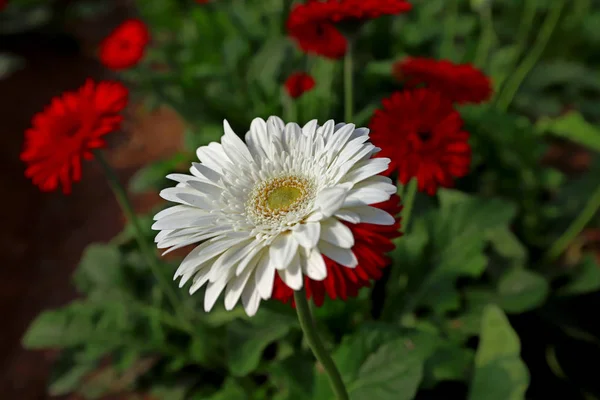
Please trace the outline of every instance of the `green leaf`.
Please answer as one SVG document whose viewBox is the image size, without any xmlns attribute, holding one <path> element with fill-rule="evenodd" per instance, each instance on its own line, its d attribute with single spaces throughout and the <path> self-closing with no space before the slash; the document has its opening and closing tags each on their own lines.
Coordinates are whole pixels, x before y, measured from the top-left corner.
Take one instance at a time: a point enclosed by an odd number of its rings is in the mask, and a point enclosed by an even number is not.
<svg viewBox="0 0 600 400">
<path fill-rule="evenodd" d="M 250 62 L 247 73 L 247 79 L 249 83 L 256 82 L 263 87 L 265 91 L 272 93 L 279 85 L 277 79 L 279 75 L 282 64 L 290 48 L 290 40 L 286 37 L 276 37 L 266 41 L 261 48 L 255 55 Z"/>
<path fill-rule="evenodd" d="M 154 386 L 151 391 L 151 395 L 153 399 L 162 400 L 185 400 L 188 388 L 184 386 L 176 386 L 172 387 L 166 386 Z"/>
<path fill-rule="evenodd" d="M 398 339 L 383 345 L 375 352 L 370 355 L 360 367 L 356 380 L 349 384 L 348 389 L 350 397 L 355 400 L 369 400 L 373 399 L 386 400 L 411 400 L 415 396 L 423 375 L 423 366 L 428 349 L 415 348 L 414 344 L 408 344 L 405 339 Z"/>
<path fill-rule="evenodd" d="M 569 283 L 556 292 L 560 295 L 576 295 L 594 292 L 600 289 L 600 267 L 594 255 L 587 254 L 580 265 L 578 266 L 573 274 Z"/>
<path fill-rule="evenodd" d="M 95 366 L 94 364 L 73 365 L 66 373 L 53 380 L 48 389 L 48 393 L 52 396 L 59 396 L 68 394 L 74 392 L 78 387 L 83 378 L 89 373 L 94 370 Z"/>
<path fill-rule="evenodd" d="M 314 382 L 314 377 L 315 363 L 310 357 L 298 355 L 294 355 L 276 363 L 272 364 L 269 368 L 269 374 L 279 392 L 273 398 L 273 400 L 309 400 L 313 398 L 312 393 Z"/>
<path fill-rule="evenodd" d="M 9 53 L 0 52 L 0 79 L 7 78 L 15 72 L 23 68 L 25 64 L 25 61 L 22 57 Z"/>
<path fill-rule="evenodd" d="M 68 306 L 58 310 L 48 311 L 43 312 L 31 323 L 22 340 L 23 347 L 30 349 L 55 348 L 63 348 L 82 344 L 87 342 L 94 332 L 94 326 L 92 320 L 94 314 L 92 309 L 85 303 L 80 301 L 75 301 Z"/>
<path fill-rule="evenodd" d="M 177 170 L 178 167 L 187 160 L 186 155 L 180 153 L 168 159 L 152 163 L 138 170 L 131 179 L 129 185 L 129 190 L 134 193 L 140 193 L 159 188 L 161 184 L 166 181 L 166 175 Z"/>
<path fill-rule="evenodd" d="M 249 321 L 233 321 L 227 328 L 228 357 L 229 361 L 228 364 L 230 372 L 235 376 L 244 376 L 256 369 L 260 363 L 262 354 L 265 348 L 271 343 L 283 337 L 288 333 L 290 326 L 285 319 L 280 319 L 272 315 L 269 321 L 257 319 Z"/>
<path fill-rule="evenodd" d="M 475 357 L 475 368 L 468 399 L 473 400 L 520 400 L 525 399 L 525 392 L 529 384 L 529 373 L 525 364 L 520 357 L 520 343 L 519 338 L 501 309 L 494 305 L 490 305 L 485 308 L 482 319 L 480 342 Z"/>
<path fill-rule="evenodd" d="M 232 378 L 228 378 L 225 382 L 220 391 L 209 397 L 205 400 L 247 400 L 248 397 L 244 389 Z"/>
<path fill-rule="evenodd" d="M 125 281 L 122 268 L 120 253 L 118 247 L 108 244 L 91 244 L 85 250 L 83 254 L 79 265 L 73 277 L 74 282 L 77 288 L 80 292 L 89 294 L 95 292 L 100 292 L 100 294 L 109 295 L 117 288 L 121 287 Z"/>
<path fill-rule="evenodd" d="M 520 313 L 534 309 L 542 305 L 548 296 L 550 289 L 549 284 L 545 278 L 539 274 L 522 268 L 512 268 L 505 273 L 501 278 L 498 284 L 498 293 L 500 306 L 506 311 L 510 313 Z"/>
<path fill-rule="evenodd" d="M 587 122 L 579 112 L 573 111 L 555 118 L 543 117 L 536 124 L 536 128 L 541 132 L 546 133 L 550 132 L 557 136 L 562 137 L 595 151 L 600 152 L 600 128 Z"/>
<path fill-rule="evenodd" d="M 526 248 L 509 228 L 509 227 L 504 226 L 488 231 L 487 237 L 491 244 L 499 255 L 511 261 L 515 265 L 523 265 L 527 259 L 528 254 Z"/>
<path fill-rule="evenodd" d="M 425 365 L 425 375 L 430 387 L 441 381 L 463 381 L 467 379 L 472 364 L 474 360 L 474 351 L 468 348 L 463 348 L 457 343 L 445 343 L 437 349 L 434 353 L 427 361 Z"/>
<path fill-rule="evenodd" d="M 212 142 L 218 142 L 223 135 L 223 129 L 222 125 L 211 124 L 209 125 L 205 125 L 198 129 L 193 129 L 189 128 L 185 130 L 184 135 L 184 145 L 187 150 L 195 153 L 198 147 L 205 146 Z"/>
<path fill-rule="evenodd" d="M 334 360 L 350 393 L 352 399 L 411 399 L 420 382 L 424 363 L 427 358 L 435 349 L 438 344 L 438 338 L 431 334 L 414 330 L 401 329 L 397 326 L 380 323 L 364 323 L 356 334 L 344 337 L 343 341 L 333 354 Z M 313 398 L 320 399 L 334 398 L 322 367 L 317 367 L 315 386 Z"/>
</svg>

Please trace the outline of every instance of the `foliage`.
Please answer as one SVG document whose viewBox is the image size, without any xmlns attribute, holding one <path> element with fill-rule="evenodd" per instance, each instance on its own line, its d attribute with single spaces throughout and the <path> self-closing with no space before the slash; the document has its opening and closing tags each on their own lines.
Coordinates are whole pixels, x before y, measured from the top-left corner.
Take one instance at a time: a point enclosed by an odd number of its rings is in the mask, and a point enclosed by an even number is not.
<svg viewBox="0 0 600 400">
<path fill-rule="evenodd" d="M 543 255 L 574 219 L 598 181 L 593 169 L 576 180 L 541 162 L 551 137 L 559 137 L 599 152 L 600 146 L 598 98 L 600 94 L 599 58 L 589 50 L 600 42 L 597 27 L 600 5 L 595 1 L 572 1 L 566 6 L 551 43 L 519 89 L 507 113 L 494 101 L 485 106 L 460 108 L 473 148 L 472 173 L 451 190 L 440 190 L 434 199 L 418 194 L 409 232 L 397 240 L 388 275 L 372 289 L 364 289 L 359 297 L 345 303 L 327 300 L 317 312 L 318 324 L 353 399 L 408 400 L 454 381 L 470 400 L 523 399 L 539 359 L 522 360 L 519 313 L 542 318 L 561 301 L 600 290 L 600 266 L 592 255 L 578 256 L 567 265 L 546 260 Z M 128 226 L 112 243 L 89 245 L 73 278 L 83 297 L 62 308 L 44 312 L 33 321 L 22 341 L 30 349 L 58 348 L 63 350 L 50 390 L 53 395 L 77 392 L 89 398 L 132 390 L 148 391 L 164 399 L 259 399 L 296 400 L 333 398 L 325 375 L 306 346 L 291 306 L 269 303 L 251 320 L 239 309 L 229 312 L 217 306 L 209 315 L 201 311 L 202 292 L 182 300 L 191 323 L 182 325 L 159 293 Z M 138 172 L 131 184 L 131 191 L 157 190 L 165 186 L 164 175 L 187 168 L 196 147 L 220 139 L 222 119 L 227 118 L 236 132 L 245 132 L 251 118 L 294 113 L 300 123 L 315 118 L 321 120 L 342 117 L 342 63 L 301 54 L 283 30 L 290 1 L 274 0 L 255 1 L 221 0 L 201 6 L 190 0 L 138 0 L 138 10 L 151 29 L 154 41 L 143 63 L 121 75 L 135 84 L 135 96 L 151 109 L 159 105 L 172 107 L 186 122 L 186 151 L 168 160 L 160 160 Z M 356 124 L 366 124 L 381 99 L 400 87 L 391 76 L 392 63 L 408 54 L 440 57 L 440 46 L 449 29 L 454 30 L 452 61 L 477 62 L 493 78 L 497 93 L 502 93 L 535 38 L 540 23 L 557 1 L 461 0 L 454 20 L 447 13 L 449 0 L 414 0 L 411 14 L 367 22 L 356 44 L 356 70 L 365 73 L 356 78 Z M 316 79 L 316 88 L 290 105 L 281 85 L 291 72 L 304 69 Z M 153 247 L 150 217 L 143 217 L 147 243 Z M 178 262 L 160 261 L 167 277 Z M 533 11 L 531 25 L 521 20 Z M 442 390 L 438 398 L 452 398 Z M 565 330 L 558 321 L 553 329 Z"/>
</svg>

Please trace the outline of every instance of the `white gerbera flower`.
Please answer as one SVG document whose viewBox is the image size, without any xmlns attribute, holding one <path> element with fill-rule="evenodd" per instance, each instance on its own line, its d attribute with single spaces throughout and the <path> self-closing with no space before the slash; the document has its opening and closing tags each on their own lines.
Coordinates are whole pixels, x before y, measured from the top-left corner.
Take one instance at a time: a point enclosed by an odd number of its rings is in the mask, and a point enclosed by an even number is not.
<svg viewBox="0 0 600 400">
<path fill-rule="evenodd" d="M 266 122 L 260 118 L 254 119 L 243 142 L 233 131 L 226 120 L 221 144 L 213 142 L 196 150 L 200 163 L 194 163 L 190 170 L 192 175 L 174 174 L 166 176 L 179 184 L 160 193 L 163 198 L 180 204 L 161 211 L 155 217 L 154 230 L 161 230 L 155 238 L 159 248 L 169 248 L 168 252 L 197 242 L 204 241 L 187 255 L 176 272 L 181 287 L 193 276 L 190 295 L 208 282 L 203 306 L 207 312 L 212 308 L 221 292 L 225 291 L 225 308 L 231 310 L 240 298 L 248 315 L 255 315 L 261 300 L 271 298 L 275 273 L 293 290 L 302 289 L 305 275 L 314 280 L 323 280 L 328 274 L 322 254 L 348 268 L 355 268 L 357 260 L 351 249 L 355 243 L 352 231 L 340 221 L 389 225 L 394 223 L 394 217 L 378 208 L 368 205 L 388 200 L 396 189 L 389 178 L 376 175 L 386 170 L 390 161 L 386 158 L 371 158 L 379 149 L 368 142 L 368 129 L 342 123 L 335 125 L 331 120 L 319 127 L 315 119 L 301 128 L 295 123 L 285 124 L 280 118 L 270 117 Z"/>
</svg>

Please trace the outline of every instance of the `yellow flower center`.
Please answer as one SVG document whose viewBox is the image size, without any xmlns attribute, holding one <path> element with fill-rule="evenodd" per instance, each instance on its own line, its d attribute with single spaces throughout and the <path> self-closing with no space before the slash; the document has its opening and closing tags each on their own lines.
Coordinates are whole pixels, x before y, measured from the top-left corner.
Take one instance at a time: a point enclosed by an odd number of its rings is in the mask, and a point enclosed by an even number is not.
<svg viewBox="0 0 600 400">
<path fill-rule="evenodd" d="M 290 175 L 268 179 L 258 184 L 252 191 L 246 205 L 249 215 L 253 216 L 256 222 L 260 224 L 269 224 L 280 220 L 290 213 L 301 211 L 309 202 L 314 196 L 315 191 L 313 183 L 304 177 Z"/>
</svg>

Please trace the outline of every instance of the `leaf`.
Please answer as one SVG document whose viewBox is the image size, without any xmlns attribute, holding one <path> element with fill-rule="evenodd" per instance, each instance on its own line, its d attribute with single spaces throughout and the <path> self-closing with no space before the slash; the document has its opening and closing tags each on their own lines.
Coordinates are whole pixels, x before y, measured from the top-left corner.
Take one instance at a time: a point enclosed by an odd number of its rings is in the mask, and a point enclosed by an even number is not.
<svg viewBox="0 0 600 400">
<path fill-rule="evenodd" d="M 519 240 L 513 232 L 508 227 L 504 226 L 488 231 L 487 237 L 491 244 L 499 255 L 511 261 L 515 265 L 522 265 L 526 262 L 528 254 L 526 248 Z"/>
<path fill-rule="evenodd" d="M 89 373 L 94 370 L 96 366 L 93 364 L 72 365 L 66 373 L 53 380 L 48 389 L 48 393 L 52 396 L 59 396 L 68 394 L 74 392 L 78 387 L 83 378 Z"/>
<path fill-rule="evenodd" d="M 413 344 L 408 344 L 405 339 L 398 339 L 383 345 L 375 352 L 369 356 L 361 366 L 356 380 L 349 384 L 348 389 L 351 398 L 357 400 L 369 400 L 374 398 L 381 400 L 410 400 L 415 396 L 423 375 L 423 364 L 427 353 L 420 348 L 415 348 Z"/>
<path fill-rule="evenodd" d="M 179 153 L 170 158 L 160 161 L 154 162 L 138 170 L 131 179 L 129 183 L 129 190 L 134 193 L 140 193 L 159 188 L 161 184 L 166 181 L 166 175 L 177 170 L 179 166 L 187 160 L 186 155 Z"/>
<path fill-rule="evenodd" d="M 100 295 L 109 295 L 114 292 L 114 289 L 122 286 L 125 281 L 121 264 L 121 258 L 119 250 L 116 246 L 108 244 L 91 244 L 85 249 L 78 267 L 74 274 L 73 279 L 78 290 L 83 293 L 89 294 L 95 292 L 100 292 Z"/>
<path fill-rule="evenodd" d="M 573 111 L 561 116 L 553 118 L 547 117 L 540 118 L 536 124 L 536 128 L 543 133 L 552 133 L 557 136 L 562 137 L 595 151 L 600 152 L 600 128 L 589 123 L 584 118 L 578 111 Z"/>
<path fill-rule="evenodd" d="M 94 326 L 92 321 L 93 311 L 87 304 L 81 301 L 75 301 L 62 309 L 42 312 L 30 325 L 22 339 L 22 343 L 25 348 L 32 349 L 55 348 L 63 348 L 86 343 L 94 332 Z"/>
<path fill-rule="evenodd" d="M 499 305 L 506 311 L 510 313 L 520 313 L 532 310 L 542 305 L 546 299 L 550 291 L 549 284 L 545 278 L 539 274 L 522 268 L 512 268 L 505 273 L 499 281 L 498 286 Z"/>
<path fill-rule="evenodd" d="M 494 305 L 490 305 L 485 308 L 482 319 L 480 342 L 475 357 L 475 369 L 468 397 L 469 400 L 518 400 L 525 399 L 525 392 L 529 384 L 529 373 L 525 364 L 520 357 L 520 343 L 519 338 L 501 309 Z"/>
<path fill-rule="evenodd" d="M 184 135 L 184 145 L 187 150 L 194 153 L 199 147 L 207 145 L 212 142 L 218 142 L 223 135 L 223 129 L 222 125 L 211 124 L 203 126 L 199 129 L 195 130 L 189 128 L 185 130 Z"/>
<path fill-rule="evenodd" d="M 203 397 L 201 399 L 212 400 L 247 400 L 248 396 L 242 387 L 232 378 L 228 378 L 225 382 L 220 391 L 213 395 L 207 398 Z"/>
<path fill-rule="evenodd" d="M 24 68 L 25 60 L 20 56 L 9 53 L 0 52 L 0 79 L 7 78 L 15 72 Z"/>
<path fill-rule="evenodd" d="M 392 399 L 396 400 L 411 399 L 421 380 L 423 366 L 426 359 L 434 350 L 438 344 L 437 337 L 431 334 L 414 330 L 402 329 L 394 325 L 382 323 L 364 323 L 357 332 L 352 335 L 344 337 L 343 341 L 333 354 L 333 358 L 346 385 L 352 399 Z M 334 398 L 322 367 L 317 367 L 315 386 L 313 398 L 318 399 Z M 381 382 L 381 376 L 386 382 Z"/>
<path fill-rule="evenodd" d="M 245 321 L 234 321 L 229 324 L 227 331 L 228 366 L 231 373 L 235 376 L 244 376 L 253 371 L 257 368 L 260 362 L 263 351 L 269 344 L 283 337 L 288 333 L 290 326 L 284 319 L 279 319 L 273 316 L 270 321 L 261 321 L 256 319 L 249 322 Z"/>
<path fill-rule="evenodd" d="M 311 358 L 295 354 L 277 363 L 273 363 L 269 368 L 269 374 L 278 391 L 272 400 L 309 400 L 313 398 L 312 394 L 314 382 L 314 377 L 315 363 Z"/>
<path fill-rule="evenodd" d="M 576 269 L 574 274 L 573 274 L 569 283 L 557 291 L 557 294 L 562 295 L 576 295 L 594 292 L 600 289 L 600 266 L 596 258 L 592 255 L 588 254 L 584 258 L 581 264 Z"/>
<path fill-rule="evenodd" d="M 426 379 L 432 387 L 437 383 L 443 381 L 463 381 L 467 379 L 472 364 L 474 359 L 474 351 L 468 348 L 461 347 L 459 343 L 452 343 L 448 342 L 441 345 L 427 361 L 425 365 L 425 373 Z"/>
<path fill-rule="evenodd" d="M 174 386 L 172 387 L 168 386 L 154 386 L 150 392 L 152 399 L 163 400 L 185 400 L 188 391 L 188 387 L 182 386 Z"/>
<path fill-rule="evenodd" d="M 276 37 L 267 40 L 251 60 L 247 72 L 247 79 L 249 83 L 256 82 L 263 87 L 265 91 L 271 93 L 278 87 L 278 83 L 277 79 L 280 73 L 280 69 L 287 54 L 291 51 L 290 42 L 287 37 Z"/>
</svg>

